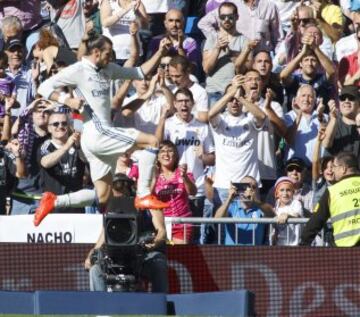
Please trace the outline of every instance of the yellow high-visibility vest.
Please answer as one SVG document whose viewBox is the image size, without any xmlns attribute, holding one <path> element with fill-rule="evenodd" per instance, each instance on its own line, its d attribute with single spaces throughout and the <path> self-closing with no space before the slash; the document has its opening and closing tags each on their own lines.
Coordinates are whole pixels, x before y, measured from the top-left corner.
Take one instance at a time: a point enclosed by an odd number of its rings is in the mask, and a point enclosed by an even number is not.
<svg viewBox="0 0 360 317">
<path fill-rule="evenodd" d="M 336 246 L 341 247 L 350 247 L 359 244 L 360 240 L 360 176 L 352 176 L 344 179 L 328 188 L 329 192 L 329 200 L 330 202 L 329 209 L 334 232 L 333 233 Z"/>
</svg>

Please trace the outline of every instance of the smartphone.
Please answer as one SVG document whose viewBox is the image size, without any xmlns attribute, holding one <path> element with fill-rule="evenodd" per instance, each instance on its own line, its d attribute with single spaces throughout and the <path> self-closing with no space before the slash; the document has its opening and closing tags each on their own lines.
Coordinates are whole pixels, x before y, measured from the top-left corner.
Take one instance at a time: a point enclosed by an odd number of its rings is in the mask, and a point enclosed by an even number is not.
<svg viewBox="0 0 360 317">
<path fill-rule="evenodd" d="M 248 188 L 251 188 L 251 185 L 248 183 L 244 183 L 238 182 L 240 183 L 232 183 L 233 186 L 237 189 L 237 193 L 239 197 L 240 201 L 247 202 L 251 201 L 251 197 L 247 196 L 245 196 L 245 193 Z"/>
</svg>

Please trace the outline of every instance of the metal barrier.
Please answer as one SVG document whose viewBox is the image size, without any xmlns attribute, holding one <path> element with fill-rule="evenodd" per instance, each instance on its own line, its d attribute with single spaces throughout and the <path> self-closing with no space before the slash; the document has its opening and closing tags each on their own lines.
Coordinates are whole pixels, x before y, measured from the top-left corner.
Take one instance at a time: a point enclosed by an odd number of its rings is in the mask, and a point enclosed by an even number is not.
<svg viewBox="0 0 360 317">
<path fill-rule="evenodd" d="M 197 226 L 208 224 L 217 224 L 217 244 L 222 244 L 222 225 L 227 224 L 267 224 L 271 227 L 269 232 L 273 232 L 274 226 L 278 224 L 276 218 L 212 218 L 190 217 L 166 217 L 165 221 L 168 224 L 191 224 Z M 293 224 L 299 225 L 302 227 L 308 222 L 309 218 L 289 218 L 284 225 Z M 325 233 L 323 228 L 320 233 L 320 237 L 322 244 L 317 244 L 317 246 L 328 246 L 325 241 Z M 255 245 L 255 233 L 256 227 L 254 226 L 252 230 L 252 245 Z M 239 240 L 238 234 L 238 230 L 235 230 L 235 243 L 237 244 Z M 287 226 L 287 239 L 289 242 L 289 226 Z M 184 237 L 186 237 L 186 226 L 184 226 Z M 269 239 L 269 245 L 273 245 L 272 240 L 273 239 Z M 329 220 L 327 224 L 332 224 Z"/>
</svg>

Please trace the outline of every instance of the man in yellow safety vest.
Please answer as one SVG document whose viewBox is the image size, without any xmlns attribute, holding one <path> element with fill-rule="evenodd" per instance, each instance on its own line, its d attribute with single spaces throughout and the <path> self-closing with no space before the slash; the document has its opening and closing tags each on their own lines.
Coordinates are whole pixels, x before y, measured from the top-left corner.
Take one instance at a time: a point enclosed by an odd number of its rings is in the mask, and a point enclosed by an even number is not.
<svg viewBox="0 0 360 317">
<path fill-rule="evenodd" d="M 358 158 L 349 152 L 341 152 L 335 157 L 333 166 L 334 174 L 337 183 L 328 188 L 321 198 L 319 202 L 315 207 L 314 212 L 312 216 L 306 225 L 302 233 L 300 245 L 310 245 L 317 233 L 324 225 L 330 217 L 333 228 L 334 241 L 337 247 L 347 247 L 360 246 L 360 176 L 358 164 Z"/>
</svg>

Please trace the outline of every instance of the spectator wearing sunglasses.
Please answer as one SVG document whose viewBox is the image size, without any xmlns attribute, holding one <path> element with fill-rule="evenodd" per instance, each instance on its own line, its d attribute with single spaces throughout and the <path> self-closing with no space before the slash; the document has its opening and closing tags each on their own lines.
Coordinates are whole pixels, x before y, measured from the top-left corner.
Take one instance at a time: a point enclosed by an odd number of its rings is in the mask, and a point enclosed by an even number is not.
<svg viewBox="0 0 360 317">
<path fill-rule="evenodd" d="M 339 97 L 340 100 L 339 113 L 333 104 L 330 114 L 330 120 L 325 132 L 325 138 L 323 141 L 323 146 L 327 149 L 330 154 L 334 156 L 343 151 L 352 152 L 359 160 L 360 154 L 360 137 L 357 128 L 356 119 L 359 109 L 360 94 L 357 86 L 344 86 Z"/>
<path fill-rule="evenodd" d="M 313 192 L 310 184 L 305 181 L 307 173 L 307 166 L 302 158 L 294 157 L 285 162 L 285 175 L 292 180 L 294 189 L 294 193 L 293 198 L 301 202 L 303 209 L 303 214 L 306 218 L 311 215 L 312 208 Z M 266 202 L 275 207 L 275 186 L 269 192 L 266 199 Z"/>
<path fill-rule="evenodd" d="M 215 32 L 207 37 L 204 47 L 203 54 L 203 66 L 204 70 L 207 75 L 206 82 L 206 88 L 209 98 L 210 106 L 220 99 L 223 95 L 226 87 L 231 81 L 235 74 L 235 66 L 234 62 L 240 52 L 244 49 L 246 40 L 245 37 L 236 31 L 236 22 L 239 18 L 236 5 L 230 2 L 226 2 L 220 5 L 219 10 L 220 27 L 218 32 Z"/>
<path fill-rule="evenodd" d="M 250 40 L 259 40 L 259 43 L 257 47 L 259 50 L 263 49 L 271 51 L 274 51 L 280 39 L 282 38 L 283 34 L 280 23 L 280 18 L 278 9 L 276 5 L 273 1 L 265 0 L 254 1 L 246 0 L 234 0 L 230 2 L 234 2 L 237 7 L 240 18 L 236 22 L 236 30 Z M 218 29 L 220 24 L 219 11 L 217 10 L 213 10 L 207 14 L 199 21 L 198 26 L 205 36 L 206 37 L 212 34 L 216 33 L 216 29 Z"/>
<path fill-rule="evenodd" d="M 48 130 L 50 134 L 50 138 L 44 142 L 38 152 L 38 159 L 41 166 L 41 179 L 45 193 L 42 195 L 44 200 L 49 194 L 62 195 L 82 189 L 85 166 L 79 144 L 81 135 L 77 132 L 71 133 L 67 114 L 54 112 L 50 114 L 48 124 Z M 82 208 L 56 208 L 54 212 L 63 213 L 61 212 L 72 213 L 80 213 L 84 211 Z"/>
</svg>

